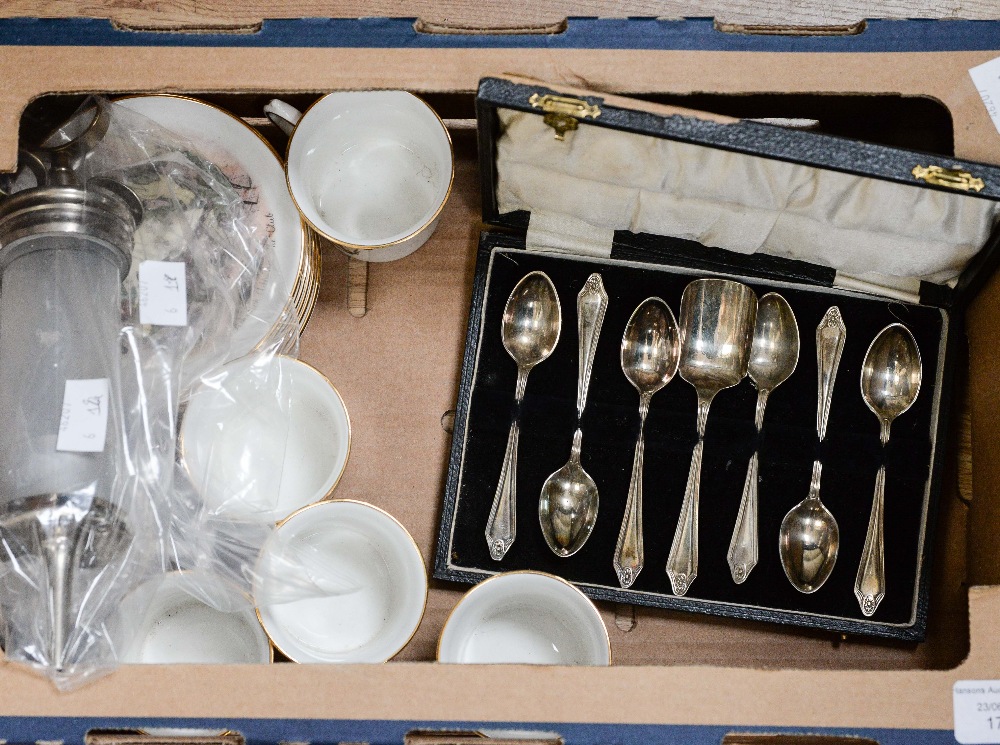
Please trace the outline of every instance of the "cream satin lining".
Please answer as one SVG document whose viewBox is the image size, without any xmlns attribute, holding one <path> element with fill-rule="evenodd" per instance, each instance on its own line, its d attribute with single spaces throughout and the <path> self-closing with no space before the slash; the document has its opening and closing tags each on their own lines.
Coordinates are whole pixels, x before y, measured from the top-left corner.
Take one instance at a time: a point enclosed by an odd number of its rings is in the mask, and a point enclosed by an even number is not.
<svg viewBox="0 0 1000 745">
<path fill-rule="evenodd" d="M 525 208 L 547 229 L 537 234 L 548 238 L 559 223 L 592 225 L 593 237 L 603 241 L 616 229 L 678 237 L 745 254 L 761 252 L 833 267 L 842 275 L 856 277 L 873 286 L 900 287 L 900 279 L 952 282 L 985 242 L 998 215 L 997 202 L 863 177 L 583 124 L 560 143 L 538 115 L 500 109 L 503 133 L 498 142 L 498 201 L 501 214 Z"/>
</svg>

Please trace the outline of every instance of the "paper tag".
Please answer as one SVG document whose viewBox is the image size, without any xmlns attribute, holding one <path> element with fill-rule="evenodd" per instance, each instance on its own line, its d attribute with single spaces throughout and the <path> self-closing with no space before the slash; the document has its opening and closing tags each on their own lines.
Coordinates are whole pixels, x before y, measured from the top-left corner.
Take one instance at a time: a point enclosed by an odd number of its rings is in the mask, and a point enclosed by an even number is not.
<svg viewBox="0 0 1000 745">
<path fill-rule="evenodd" d="M 165 326 L 187 326 L 186 266 L 184 262 L 168 262 L 147 260 L 140 264 L 138 276 L 139 280 L 140 323 L 145 324 Z"/>
<path fill-rule="evenodd" d="M 955 739 L 964 745 L 987 745 L 1000 743 L 1000 680 L 967 680 L 956 682 L 953 687 L 954 726 Z"/>
<path fill-rule="evenodd" d="M 81 452 L 103 452 L 105 446 L 109 405 L 109 380 L 104 379 L 88 379 L 66 380 L 63 404 L 56 447 L 58 451 Z"/>
<path fill-rule="evenodd" d="M 1000 132 L 1000 57 L 970 69 L 969 73 L 990 116 L 996 128 Z"/>
</svg>

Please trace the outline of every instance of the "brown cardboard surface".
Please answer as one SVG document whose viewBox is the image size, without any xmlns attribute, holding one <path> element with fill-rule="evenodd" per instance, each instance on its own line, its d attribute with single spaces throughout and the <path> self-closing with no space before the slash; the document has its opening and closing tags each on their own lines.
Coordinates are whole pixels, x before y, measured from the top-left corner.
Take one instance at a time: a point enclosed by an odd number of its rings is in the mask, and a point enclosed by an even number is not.
<svg viewBox="0 0 1000 745">
<path fill-rule="evenodd" d="M 6 47 L 0 55 L 0 80 L 6 81 L 0 93 L 0 171 L 14 168 L 17 125 L 24 106 L 35 97 L 52 92 L 231 91 L 314 92 L 345 88 L 404 88 L 416 91 L 474 91 L 481 76 L 505 72 L 518 73 L 558 84 L 605 91 L 686 93 L 702 91 L 737 94 L 753 92 L 895 93 L 936 98 L 944 103 L 953 115 L 956 156 L 1000 163 L 1000 140 L 966 71 L 996 56 L 994 52 L 872 53 L 868 54 L 514 49 L 286 49 L 121 47 L 110 50 L 94 47 Z"/>
<path fill-rule="evenodd" d="M 528 720 L 545 721 L 554 717 L 546 693 L 562 687 L 576 694 L 561 700 L 557 717 L 569 721 L 787 726 L 950 728 L 952 683 L 959 679 L 995 677 L 1000 669 L 1000 587 L 967 587 L 967 581 L 999 584 L 1000 436 L 993 423 L 999 403 L 1000 349 L 993 339 L 1000 315 L 1000 278 L 982 292 L 968 318 L 976 491 L 970 508 L 959 497 L 952 457 L 938 523 L 928 643 L 905 645 L 869 640 L 836 640 L 818 633 L 637 608 L 635 627 L 626 633 L 615 624 L 615 607 L 601 607 L 612 638 L 616 666 L 608 669 L 440 666 L 432 663 L 438 634 L 463 589 L 433 582 L 424 620 L 414 638 L 393 663 L 378 666 L 128 667 L 70 694 L 58 694 L 47 681 L 9 664 L 0 665 L 0 715 L 254 717 Z M 58 47 L 0 49 L 0 170 L 13 166 L 18 120 L 26 102 L 44 93 L 94 91 L 321 91 L 338 88 L 403 87 L 417 91 L 472 91 L 481 75 L 517 70 L 554 83 L 626 92 L 890 92 L 939 98 L 954 118 L 956 155 L 1000 163 L 1000 142 L 966 70 L 997 55 L 990 52 L 864 55 L 520 50 L 199 49 Z M 454 132 L 458 157 L 455 188 L 438 230 L 426 246 L 401 262 L 371 266 L 367 315 L 357 319 L 347 311 L 346 258 L 327 250 L 320 301 L 302 341 L 301 356 L 332 378 L 347 403 L 353 422 L 353 453 L 336 495 L 369 501 L 392 512 L 412 533 L 430 566 L 451 439 L 440 420 L 455 404 L 480 216 L 473 138 Z M 819 708 L 814 701 L 819 686 L 837 692 Z"/>
<path fill-rule="evenodd" d="M 0 666 L 0 714 L 23 715 L 250 717 L 342 718 L 540 720 L 553 718 L 544 693 L 562 685 L 577 692 L 560 705 L 559 718 L 567 721 L 715 724 L 721 715 L 732 725 L 946 728 L 951 727 L 951 685 L 956 679 L 994 677 L 1000 666 L 996 619 L 1000 613 L 1000 587 L 971 589 L 971 630 L 967 636 L 964 576 L 966 513 L 954 486 L 944 496 L 929 641 L 922 645 L 902 645 L 866 640 L 839 641 L 809 632 L 638 608 L 636 628 L 625 633 L 614 624 L 614 607 L 602 608 L 612 639 L 616 667 L 605 669 L 443 666 L 432 663 L 437 635 L 462 590 L 433 582 L 425 618 L 410 645 L 391 664 L 368 666 L 317 666 L 282 664 L 266 667 L 129 667 L 70 694 L 58 694 L 47 681 L 11 664 Z M 349 313 L 346 301 L 346 259 L 334 251 L 326 252 L 320 301 L 302 341 L 301 356 L 327 374 L 342 393 L 352 416 L 353 444 L 350 462 L 335 496 L 367 500 L 393 513 L 412 532 L 429 565 L 435 537 L 450 437 L 440 418 L 454 406 L 479 224 L 478 183 L 471 132 L 456 133 L 457 168 L 454 192 L 437 232 L 424 248 L 402 261 L 371 266 L 368 315 L 358 320 Z M 1000 364 L 989 352 L 972 366 L 973 391 L 980 391 Z M 998 309 L 988 301 L 1000 288 L 992 286 L 975 312 L 974 327 L 982 334 Z M 814 706 L 815 688 L 818 681 L 838 692 L 821 710 Z M 978 463 L 987 464 L 975 482 L 989 490 L 991 453 L 987 448 Z"/>
<path fill-rule="evenodd" d="M 967 317 L 966 328 L 970 349 L 969 389 L 972 419 L 972 447 L 974 467 L 974 490 L 970 508 L 968 538 L 969 552 L 968 581 L 972 583 L 1000 584 L 1000 502 L 998 498 L 1000 483 L 1000 429 L 996 425 L 996 412 L 1000 410 L 1000 393 L 997 382 L 1000 371 L 1000 349 L 994 340 L 1000 314 L 1000 279 L 995 276 L 976 298 Z"/>
<path fill-rule="evenodd" d="M 957 679 L 992 679 L 1000 668 L 1000 647 L 996 643 L 996 619 L 1000 613 L 1000 589 L 976 587 L 970 590 L 972 654 L 959 668 L 945 671 L 845 671 L 763 670 L 701 666 L 580 668 L 515 666 L 483 667 L 419 664 L 394 664 L 361 666 L 279 665 L 268 667 L 185 666 L 129 667 L 68 695 L 60 695 L 43 679 L 12 666 L 0 667 L 0 684 L 3 688 L 2 715 L 125 716 L 257 717 L 264 712 L 270 717 L 372 719 L 420 719 L 506 721 L 551 721 L 554 716 L 549 694 L 554 690 L 572 690 L 574 695 L 560 698 L 559 721 L 685 724 L 731 724 L 734 728 L 756 726 L 867 727 L 949 729 L 952 725 L 951 687 Z M 831 694 L 817 707 L 818 689 Z"/>
</svg>

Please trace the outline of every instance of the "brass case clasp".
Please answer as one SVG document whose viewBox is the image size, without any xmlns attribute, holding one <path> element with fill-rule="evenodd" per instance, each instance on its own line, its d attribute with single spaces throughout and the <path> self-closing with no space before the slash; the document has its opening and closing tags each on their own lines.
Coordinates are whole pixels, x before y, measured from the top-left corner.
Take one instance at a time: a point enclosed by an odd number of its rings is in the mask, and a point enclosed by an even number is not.
<svg viewBox="0 0 1000 745">
<path fill-rule="evenodd" d="M 542 121 L 555 130 L 555 140 L 564 140 L 566 133 L 577 129 L 579 119 L 588 118 L 597 118 L 601 113 L 598 106 L 577 98 L 547 94 L 542 96 L 535 92 L 529 99 L 529 103 L 532 107 L 541 109 L 546 113 Z"/>
<path fill-rule="evenodd" d="M 966 191 L 981 191 L 985 186 L 984 181 L 980 178 L 975 177 L 970 173 L 958 170 L 943 168 L 936 165 L 925 166 L 915 165 L 911 172 L 916 179 L 920 179 L 934 185 Z"/>
</svg>

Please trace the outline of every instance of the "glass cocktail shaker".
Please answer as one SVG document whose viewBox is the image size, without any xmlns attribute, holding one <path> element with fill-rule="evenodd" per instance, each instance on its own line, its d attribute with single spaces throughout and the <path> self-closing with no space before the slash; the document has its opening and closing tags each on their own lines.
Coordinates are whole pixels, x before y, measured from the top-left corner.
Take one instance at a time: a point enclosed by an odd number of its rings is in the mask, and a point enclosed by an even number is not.
<svg viewBox="0 0 1000 745">
<path fill-rule="evenodd" d="M 7 649 L 27 650 L 27 661 L 59 672 L 72 665 L 75 651 L 72 630 L 85 598 L 73 598 L 74 573 L 82 566 L 99 571 L 121 545 L 127 529 L 114 497 L 116 476 L 127 460 L 121 414 L 121 283 L 130 266 L 134 231 L 141 218 L 141 204 L 126 187 L 105 179 L 91 179 L 84 185 L 76 185 L 67 158 L 57 151 L 49 156 L 54 164 L 43 183 L 0 200 L 0 541 L 0 561 L 8 561 L 22 578 L 17 591 L 29 597 L 0 598 L 2 602 L 36 603 L 35 625 L 10 624 L 4 637 Z"/>
</svg>

